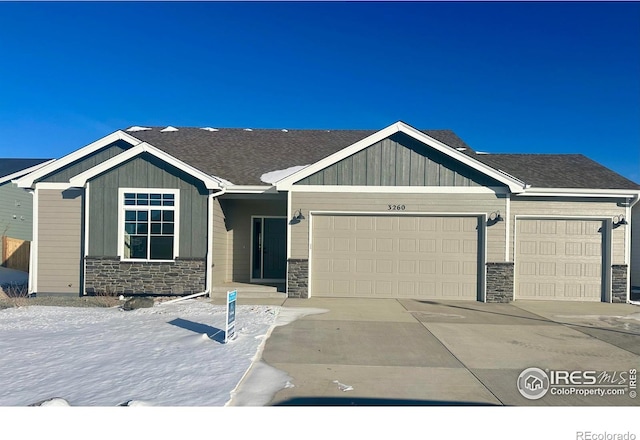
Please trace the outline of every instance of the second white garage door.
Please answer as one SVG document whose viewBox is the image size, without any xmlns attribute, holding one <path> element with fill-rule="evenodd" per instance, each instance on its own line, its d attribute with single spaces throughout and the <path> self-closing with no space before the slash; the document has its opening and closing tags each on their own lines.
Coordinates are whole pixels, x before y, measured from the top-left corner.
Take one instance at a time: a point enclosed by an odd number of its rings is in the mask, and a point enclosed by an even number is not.
<svg viewBox="0 0 640 440">
<path fill-rule="evenodd" d="M 515 295 L 516 299 L 531 299 L 601 301 L 603 286 L 602 272 L 603 251 L 603 222 L 587 220 L 522 219 L 517 221 L 516 260 L 516 284 Z"/>
<path fill-rule="evenodd" d="M 450 299 L 476 300 L 478 296 L 478 252 L 479 217 L 461 217 L 346 215 L 315 215 L 313 217 L 311 257 L 311 296 Z"/>
</svg>

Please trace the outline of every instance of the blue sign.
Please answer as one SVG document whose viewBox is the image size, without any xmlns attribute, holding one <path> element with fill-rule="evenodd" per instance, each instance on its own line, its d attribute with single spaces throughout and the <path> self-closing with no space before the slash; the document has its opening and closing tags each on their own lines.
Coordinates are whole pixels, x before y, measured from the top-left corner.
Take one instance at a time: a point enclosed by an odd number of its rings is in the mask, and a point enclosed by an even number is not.
<svg viewBox="0 0 640 440">
<path fill-rule="evenodd" d="M 227 305 L 226 322 L 225 339 L 225 343 L 232 339 L 235 339 L 236 335 L 235 330 L 235 324 L 236 316 L 235 312 L 236 308 L 237 290 L 227 292 Z"/>
</svg>

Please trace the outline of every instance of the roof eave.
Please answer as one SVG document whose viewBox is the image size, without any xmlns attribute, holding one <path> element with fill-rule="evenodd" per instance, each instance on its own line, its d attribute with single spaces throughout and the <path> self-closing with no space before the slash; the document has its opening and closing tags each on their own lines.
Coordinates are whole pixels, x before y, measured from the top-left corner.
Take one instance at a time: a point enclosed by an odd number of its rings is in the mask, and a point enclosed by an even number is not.
<svg viewBox="0 0 640 440">
<path fill-rule="evenodd" d="M 34 188 L 34 182 L 38 179 L 65 166 L 110 144 L 119 140 L 123 140 L 133 146 L 140 144 L 140 140 L 128 134 L 121 130 L 118 130 L 100 139 L 58 159 L 51 161 L 44 166 L 16 180 L 17 186 L 23 188 Z"/>
<path fill-rule="evenodd" d="M 126 161 L 144 153 L 148 153 L 169 164 L 183 171 L 201 181 L 208 190 L 222 190 L 224 187 L 220 181 L 185 163 L 152 145 L 145 142 L 143 142 L 71 178 L 68 182 L 75 187 L 84 187 L 87 181 L 94 177 L 119 165 Z"/>
<path fill-rule="evenodd" d="M 396 133 L 401 132 L 478 171 L 506 185 L 512 193 L 520 193 L 526 188 L 526 184 L 515 177 L 493 168 L 449 146 L 403 122 L 399 121 L 391 125 L 311 165 L 278 181 L 275 185 L 278 191 L 289 191 L 295 183 L 376 143 Z"/>
</svg>

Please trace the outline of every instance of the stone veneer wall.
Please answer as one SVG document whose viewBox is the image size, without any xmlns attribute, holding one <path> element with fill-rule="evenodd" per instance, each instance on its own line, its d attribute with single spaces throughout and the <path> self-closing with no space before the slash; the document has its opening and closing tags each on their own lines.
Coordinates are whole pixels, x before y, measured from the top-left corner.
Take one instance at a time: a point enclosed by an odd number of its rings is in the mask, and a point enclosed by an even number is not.
<svg viewBox="0 0 640 440">
<path fill-rule="evenodd" d="M 308 285 L 308 259 L 288 259 L 288 266 L 287 289 L 287 296 L 290 298 L 309 298 Z"/>
<path fill-rule="evenodd" d="M 486 286 L 486 302 L 491 303 L 505 303 L 513 301 L 514 297 L 514 263 L 510 262 L 503 262 L 499 263 L 487 263 Z"/>
<path fill-rule="evenodd" d="M 624 303 L 627 299 L 627 265 L 612 265 L 612 302 L 620 303 L 620 302 Z"/>
<path fill-rule="evenodd" d="M 92 295 L 109 294 L 171 294 L 186 295 L 201 292 L 206 289 L 206 260 L 202 258 L 186 259 L 177 259 L 172 262 L 125 262 L 116 257 L 85 257 L 85 284 L 86 294 Z"/>
</svg>

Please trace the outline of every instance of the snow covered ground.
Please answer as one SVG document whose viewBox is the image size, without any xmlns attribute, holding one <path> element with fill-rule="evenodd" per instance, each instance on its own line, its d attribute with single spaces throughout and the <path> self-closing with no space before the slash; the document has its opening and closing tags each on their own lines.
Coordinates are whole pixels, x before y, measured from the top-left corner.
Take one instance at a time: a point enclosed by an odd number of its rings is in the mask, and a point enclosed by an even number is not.
<svg viewBox="0 0 640 440">
<path fill-rule="evenodd" d="M 27 282 L 29 274 L 26 272 L 21 271 L 0 266 L 0 286 L 7 284 L 23 284 Z"/>
<path fill-rule="evenodd" d="M 273 326 L 287 323 L 301 314 L 314 313 L 312 309 L 295 310 L 269 306 L 237 306 L 237 339 L 224 344 L 225 307 L 211 304 L 204 300 L 191 299 L 181 302 L 128 311 L 117 308 L 88 308 L 32 306 L 0 310 L 0 406 L 27 406 L 39 403 L 76 406 L 220 406 L 231 405 L 254 406 L 267 404 L 273 394 L 289 384 L 287 374 L 253 361 L 259 359 L 262 345 Z M 260 386 L 235 389 L 253 363 L 260 372 Z"/>
<path fill-rule="evenodd" d="M 293 384 L 287 374 L 259 361 L 264 343 L 275 326 L 284 325 L 304 315 L 324 312 L 318 309 L 298 309 L 267 306 L 237 306 L 237 339 L 224 345 L 225 307 L 195 299 L 125 312 L 117 308 L 85 308 L 33 306 L 0 310 L 0 426 L 3 438 L 37 439 L 62 438 L 72 440 L 128 438 L 181 439 L 217 436 L 282 440 L 310 436 L 314 438 L 334 438 L 355 437 L 388 438 L 419 433 L 423 437 L 490 440 L 558 438 L 559 426 L 575 437 L 576 430 L 589 430 L 593 433 L 626 432 L 632 425 L 633 413 L 620 414 L 630 408 L 615 408 L 612 417 L 602 417 L 602 408 L 550 408 L 373 407 L 264 407 L 278 390 Z M 485 420 L 499 418 L 501 423 L 487 425 Z M 531 423 L 532 418 L 546 423 Z M 39 408 L 27 407 L 39 403 Z"/>
</svg>

